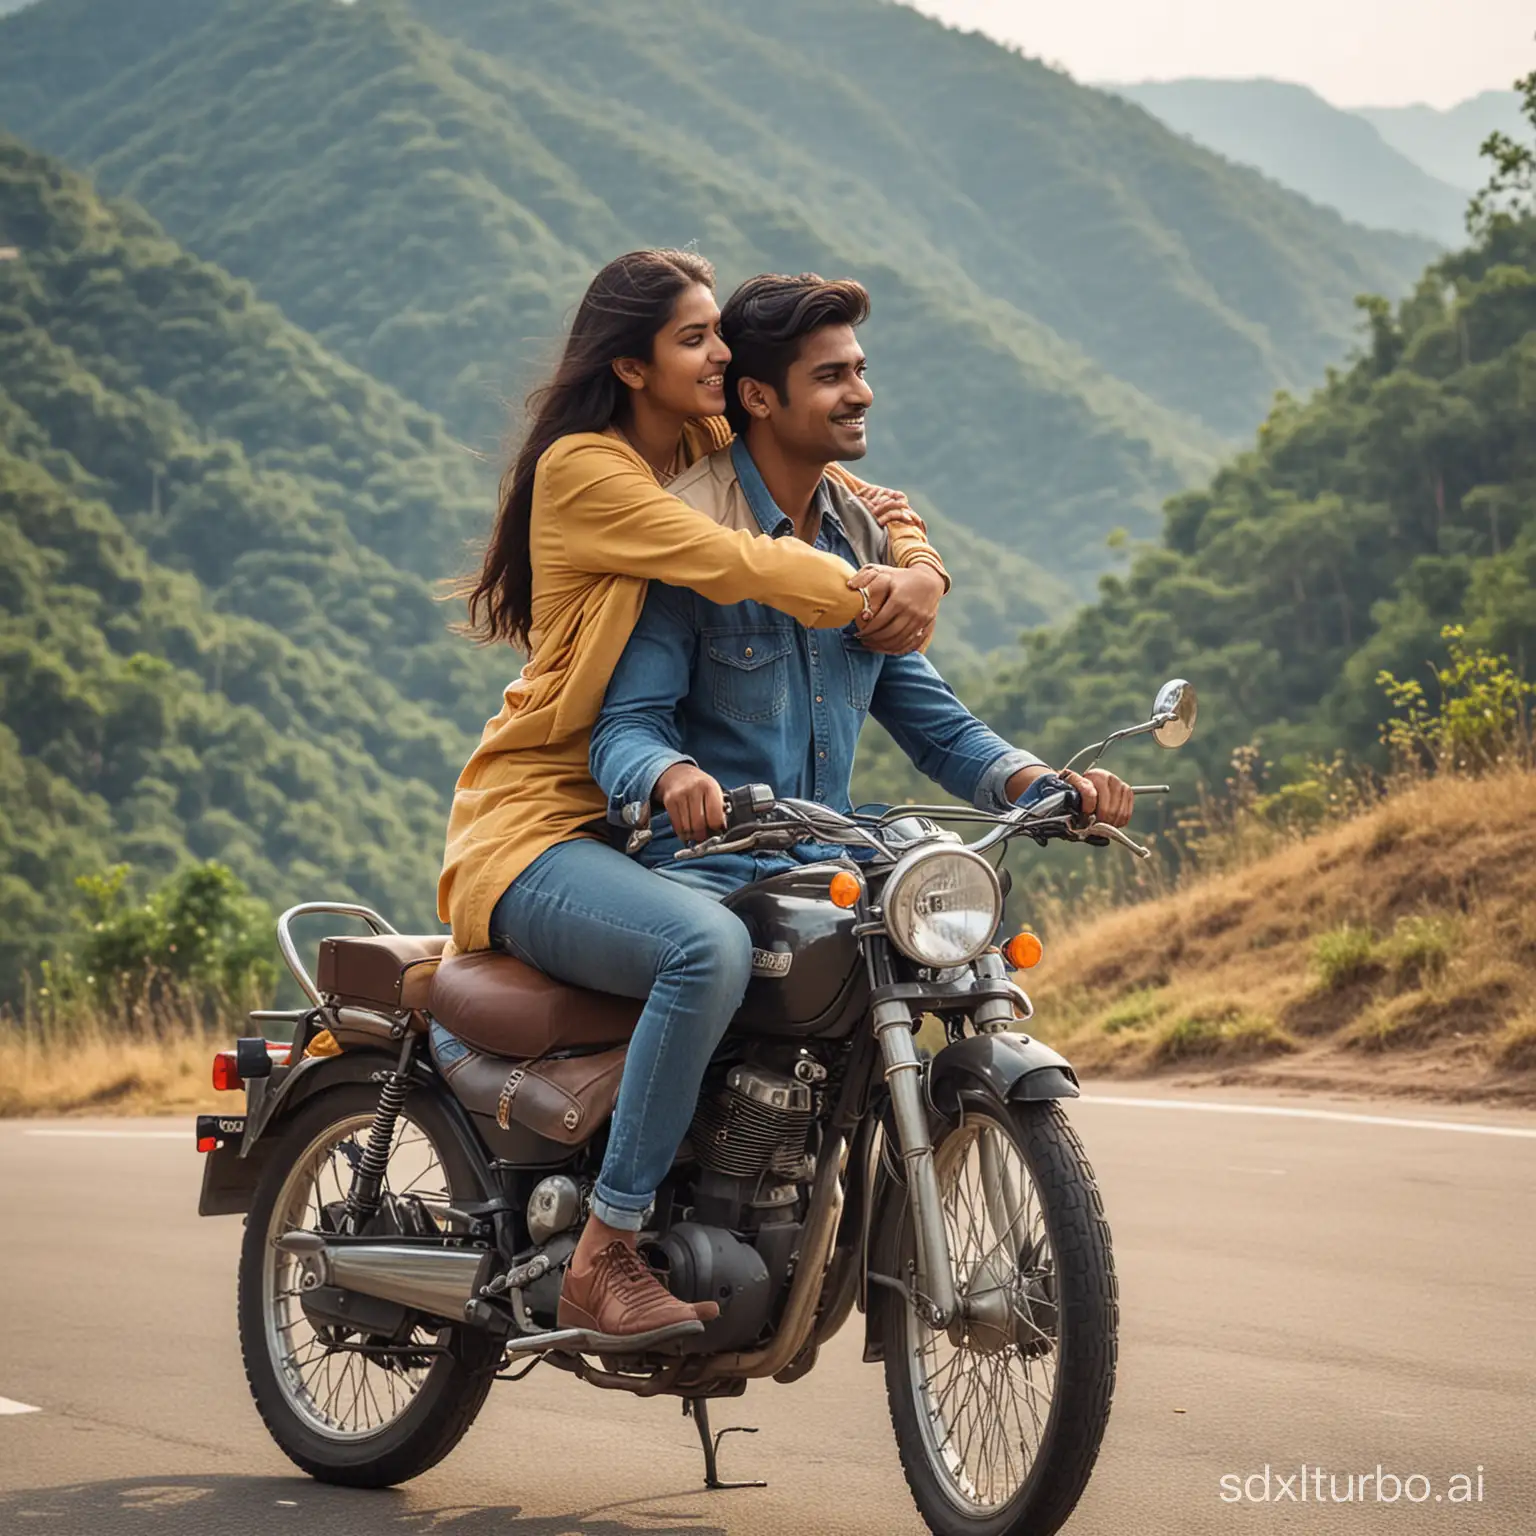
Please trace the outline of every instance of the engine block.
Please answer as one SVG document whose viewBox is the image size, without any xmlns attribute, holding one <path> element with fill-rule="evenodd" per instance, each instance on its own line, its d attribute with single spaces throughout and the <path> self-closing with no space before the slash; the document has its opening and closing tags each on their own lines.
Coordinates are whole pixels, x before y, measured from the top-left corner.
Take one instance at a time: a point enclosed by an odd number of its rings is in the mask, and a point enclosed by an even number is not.
<svg viewBox="0 0 1536 1536">
<path fill-rule="evenodd" d="M 701 1097 L 689 1134 L 694 1153 L 703 1168 L 734 1177 L 751 1179 L 771 1170 L 792 1179 L 800 1173 L 813 1112 L 813 1092 L 809 1083 L 744 1062 L 729 1070 L 722 1090 Z"/>
</svg>

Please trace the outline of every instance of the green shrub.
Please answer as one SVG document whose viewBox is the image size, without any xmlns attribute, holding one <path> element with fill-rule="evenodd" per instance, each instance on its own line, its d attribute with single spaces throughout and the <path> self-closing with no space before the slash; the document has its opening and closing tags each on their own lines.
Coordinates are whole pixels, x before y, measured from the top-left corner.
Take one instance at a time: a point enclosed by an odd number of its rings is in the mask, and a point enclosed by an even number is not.
<svg viewBox="0 0 1536 1536">
<path fill-rule="evenodd" d="M 1295 1041 L 1269 1017 L 1230 1006 L 1196 1010 L 1171 1020 L 1159 1033 L 1153 1049 L 1153 1060 L 1161 1065 L 1200 1059 L 1239 1059 L 1288 1053 L 1297 1048 Z"/>
<path fill-rule="evenodd" d="M 1125 995 L 1104 1015 L 1101 1025 L 1103 1033 L 1112 1034 L 1134 1029 L 1151 1022 L 1163 1012 L 1167 1005 L 1167 1000 L 1160 989 L 1142 988 Z"/>
<path fill-rule="evenodd" d="M 271 913 L 226 866 L 210 862 L 183 867 L 141 900 L 129 894 L 127 865 L 118 865 L 103 875 L 82 877 L 76 882 L 84 900 L 79 915 L 81 930 L 74 966 L 102 1008 L 131 1014 L 146 1002 L 168 993 L 194 1006 L 251 1005 L 275 986 Z"/>
<path fill-rule="evenodd" d="M 1417 915 L 1400 918 L 1396 924 L 1393 933 L 1380 947 L 1379 951 L 1399 980 L 1414 985 L 1443 974 L 1455 947 L 1458 924 L 1454 917 Z"/>
<path fill-rule="evenodd" d="M 1338 990 L 1379 974 L 1381 966 L 1375 941 L 1369 929 L 1346 923 L 1318 935 L 1313 946 L 1313 965 L 1323 989 Z"/>
</svg>

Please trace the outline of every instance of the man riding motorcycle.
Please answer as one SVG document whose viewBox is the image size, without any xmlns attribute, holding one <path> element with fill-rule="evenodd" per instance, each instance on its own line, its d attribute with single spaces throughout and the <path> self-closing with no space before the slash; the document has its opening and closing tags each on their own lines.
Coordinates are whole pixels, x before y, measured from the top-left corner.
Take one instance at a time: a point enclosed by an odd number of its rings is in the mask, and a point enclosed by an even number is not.
<svg viewBox="0 0 1536 1536">
<path fill-rule="evenodd" d="M 954 796 L 995 812 L 1059 782 L 1040 759 L 1003 741 L 968 711 L 923 654 L 887 656 L 865 648 L 856 630 L 814 630 L 760 603 L 716 604 L 691 591 L 653 582 L 642 614 L 614 674 L 592 737 L 591 772 L 610 800 L 610 821 L 633 824 L 659 805 L 668 824 L 654 827 L 638 856 L 657 871 L 720 895 L 797 863 L 835 857 L 844 851 L 806 842 L 787 853 L 709 853 L 680 863 L 673 855 L 726 826 L 723 784 L 763 782 L 783 796 L 815 801 L 846 813 L 855 745 L 866 715 L 874 714 L 918 767 Z M 735 293 L 722 311 L 722 333 L 733 354 L 726 378 L 727 409 L 737 439 L 672 482 L 672 493 L 726 525 L 802 540 L 863 566 L 885 560 L 885 533 L 860 501 L 825 474 L 828 464 L 864 456 L 866 414 L 873 398 L 855 328 L 867 315 L 868 296 L 859 284 L 802 277 L 754 277 Z M 686 1131 L 694 1106 L 660 1092 L 636 1102 L 621 1096 L 609 1137 L 621 1145 L 645 1144 L 663 1168 Z M 1081 794 L 1083 811 L 1117 828 L 1129 821 L 1134 801 L 1129 786 L 1105 770 L 1064 777 Z M 616 1309 L 595 1315 L 596 1277 L 573 1265 L 561 1298 L 561 1324 L 627 1331 Z M 725 1032 L 731 1009 L 688 1022 L 701 1069 Z M 635 1277 L 632 1308 L 645 1306 L 643 1277 Z"/>
</svg>

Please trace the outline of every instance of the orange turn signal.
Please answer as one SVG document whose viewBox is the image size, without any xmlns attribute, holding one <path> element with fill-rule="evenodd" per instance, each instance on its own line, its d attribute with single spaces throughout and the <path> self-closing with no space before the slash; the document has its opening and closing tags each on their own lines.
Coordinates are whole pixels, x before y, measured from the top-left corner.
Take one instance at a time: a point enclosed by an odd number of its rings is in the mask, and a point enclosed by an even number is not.
<svg viewBox="0 0 1536 1536">
<path fill-rule="evenodd" d="M 342 1053 L 342 1048 L 329 1029 L 322 1029 L 309 1043 L 305 1051 L 306 1057 L 332 1057 Z"/>
<path fill-rule="evenodd" d="M 832 877 L 829 887 L 829 896 L 834 905 L 845 909 L 854 907 L 860 899 L 863 889 L 862 883 L 857 876 L 847 871 L 840 871 Z"/>
<path fill-rule="evenodd" d="M 241 1089 L 244 1085 L 237 1068 L 235 1051 L 221 1051 L 214 1057 L 212 1069 L 212 1085 L 216 1091 L 232 1091 Z"/>
<path fill-rule="evenodd" d="M 1026 931 L 1014 936 L 1002 946 L 1003 957 L 1014 970 L 1030 969 L 1039 963 L 1043 956 L 1043 945 L 1034 933 Z"/>
</svg>

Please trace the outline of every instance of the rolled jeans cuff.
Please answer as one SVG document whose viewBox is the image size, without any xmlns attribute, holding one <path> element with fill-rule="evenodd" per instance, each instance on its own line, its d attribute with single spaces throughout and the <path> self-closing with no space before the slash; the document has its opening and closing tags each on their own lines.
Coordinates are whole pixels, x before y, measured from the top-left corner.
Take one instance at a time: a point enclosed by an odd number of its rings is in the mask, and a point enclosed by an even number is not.
<svg viewBox="0 0 1536 1536">
<path fill-rule="evenodd" d="M 632 1202 L 638 1197 L 605 1194 L 600 1184 L 594 1189 L 591 1201 L 591 1214 L 607 1225 L 621 1231 L 638 1232 L 642 1230 L 654 1203 L 654 1196 L 643 1197 L 645 1204 L 637 1209 L 630 1204 L 620 1203 L 626 1201 Z"/>
</svg>

